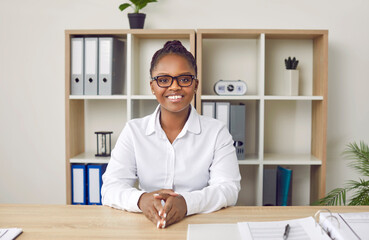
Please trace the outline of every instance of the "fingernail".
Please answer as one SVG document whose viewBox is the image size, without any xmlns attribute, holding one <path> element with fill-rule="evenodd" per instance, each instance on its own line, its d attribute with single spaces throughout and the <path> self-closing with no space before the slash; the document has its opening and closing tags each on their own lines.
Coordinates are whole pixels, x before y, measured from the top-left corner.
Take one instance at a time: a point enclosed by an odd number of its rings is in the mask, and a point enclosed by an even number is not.
<svg viewBox="0 0 369 240">
<path fill-rule="evenodd" d="M 156 193 L 154 194 L 152 195 L 154 196 L 158 196 L 160 195 Z"/>
<path fill-rule="evenodd" d="M 158 214 L 160 215 L 158 216 L 161 216 L 161 212 L 162 213 L 160 209 Z"/>
<path fill-rule="evenodd" d="M 157 223 L 157 227 L 159 230 L 160 222 L 161 221 L 158 221 Z"/>
<path fill-rule="evenodd" d="M 166 218 L 167 214 L 165 212 L 164 214 L 164 218 Z"/>
<path fill-rule="evenodd" d="M 165 220 L 162 226 L 162 229 L 164 229 L 166 224 L 166 222 Z"/>
</svg>

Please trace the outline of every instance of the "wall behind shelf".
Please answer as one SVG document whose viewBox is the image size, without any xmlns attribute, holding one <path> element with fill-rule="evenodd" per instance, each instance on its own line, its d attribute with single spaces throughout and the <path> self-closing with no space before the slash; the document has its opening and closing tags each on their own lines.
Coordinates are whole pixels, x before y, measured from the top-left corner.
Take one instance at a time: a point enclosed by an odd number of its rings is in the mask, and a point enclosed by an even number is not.
<svg viewBox="0 0 369 240">
<path fill-rule="evenodd" d="M 0 203 L 65 203 L 65 141 L 64 76 L 64 29 L 117 29 L 128 28 L 126 12 L 122 14 L 117 7 L 122 1 L 73 0 L 55 1 L 40 0 L 36 1 L 21 1 L 1 0 L 0 5 L 0 113 L 0 125 L 2 129 L 0 136 Z M 157 3 L 149 4 L 145 11 L 147 18 L 146 28 L 190 28 L 255 28 L 298 29 L 329 29 L 329 73 L 327 177 L 327 190 L 340 186 L 348 179 L 357 179 L 356 175 L 346 167 L 346 163 L 341 153 L 348 142 L 362 139 L 369 142 L 369 117 L 367 92 L 369 88 L 367 60 L 369 53 L 369 31 L 362 27 L 362 23 L 368 22 L 369 1 L 349 1 L 328 0 L 274 1 L 269 0 L 249 1 L 234 0 L 227 4 L 219 0 L 209 0 L 199 1 L 161 0 Z M 191 14 L 180 14 L 184 12 Z"/>
</svg>

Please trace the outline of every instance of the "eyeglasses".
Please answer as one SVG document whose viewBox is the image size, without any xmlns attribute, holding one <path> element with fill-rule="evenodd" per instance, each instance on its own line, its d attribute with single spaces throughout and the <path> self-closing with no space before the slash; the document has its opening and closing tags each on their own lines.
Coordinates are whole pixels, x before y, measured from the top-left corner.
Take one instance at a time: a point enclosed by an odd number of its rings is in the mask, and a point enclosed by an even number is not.
<svg viewBox="0 0 369 240">
<path fill-rule="evenodd" d="M 166 75 L 160 75 L 162 76 L 157 76 L 152 78 L 153 81 L 156 81 L 159 87 L 166 88 L 170 87 L 173 83 L 174 79 L 176 79 L 179 86 L 182 87 L 188 87 L 192 85 L 194 79 L 196 79 L 197 78 L 193 75 L 181 75 L 173 77 L 174 76 Z"/>
</svg>

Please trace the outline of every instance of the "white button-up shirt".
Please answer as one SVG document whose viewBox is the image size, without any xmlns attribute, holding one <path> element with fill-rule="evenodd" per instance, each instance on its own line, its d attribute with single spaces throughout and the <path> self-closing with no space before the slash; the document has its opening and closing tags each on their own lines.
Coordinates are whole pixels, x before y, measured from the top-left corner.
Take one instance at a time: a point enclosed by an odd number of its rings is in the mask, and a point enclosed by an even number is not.
<svg viewBox="0 0 369 240">
<path fill-rule="evenodd" d="M 224 123 L 212 118 L 199 115 L 191 105 L 190 115 L 182 130 L 171 144 L 160 124 L 160 104 L 154 113 L 143 118 L 130 120 L 123 129 L 111 154 L 111 158 L 103 178 L 102 195 L 102 204 L 129 211 L 139 212 L 138 201 L 143 192 L 150 192 L 162 189 L 172 189 L 183 196 L 187 205 L 187 215 L 212 212 L 226 206 L 235 205 L 240 188 L 240 175 L 238 163 L 232 138 Z M 139 179 L 139 190 L 134 187 L 135 181 Z"/>
</svg>

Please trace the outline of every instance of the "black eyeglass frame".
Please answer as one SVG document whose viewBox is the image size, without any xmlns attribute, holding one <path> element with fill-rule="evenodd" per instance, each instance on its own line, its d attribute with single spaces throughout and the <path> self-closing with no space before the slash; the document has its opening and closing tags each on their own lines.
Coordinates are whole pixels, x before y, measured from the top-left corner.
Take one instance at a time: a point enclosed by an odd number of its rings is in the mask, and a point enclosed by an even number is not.
<svg viewBox="0 0 369 240">
<path fill-rule="evenodd" d="M 178 82 L 176 83 L 181 87 L 189 87 L 193 84 L 193 80 L 195 80 L 197 79 L 195 75 L 189 75 L 186 74 L 182 75 L 174 76 L 166 75 L 162 75 L 156 76 L 151 78 L 152 81 L 156 81 L 158 86 L 162 88 L 168 88 L 173 85 L 174 79 Z M 184 86 L 182 86 L 178 80 L 179 77 L 183 77 L 184 76 L 189 76 L 191 77 L 191 81 L 190 85 Z M 171 82 L 169 86 L 162 86 L 159 84 L 158 79 L 160 77 L 169 77 L 171 78 Z"/>
</svg>

